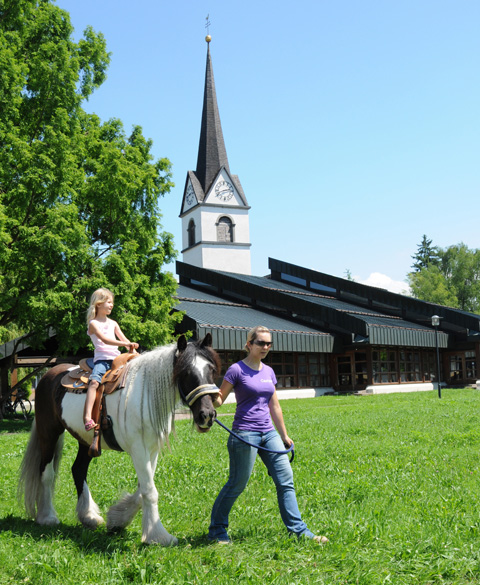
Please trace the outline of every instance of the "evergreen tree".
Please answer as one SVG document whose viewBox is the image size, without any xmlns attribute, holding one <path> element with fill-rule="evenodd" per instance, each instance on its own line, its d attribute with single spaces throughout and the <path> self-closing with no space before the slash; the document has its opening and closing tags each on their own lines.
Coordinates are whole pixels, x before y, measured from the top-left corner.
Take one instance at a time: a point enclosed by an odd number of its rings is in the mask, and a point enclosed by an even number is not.
<svg viewBox="0 0 480 585">
<path fill-rule="evenodd" d="M 431 265 L 438 265 L 439 261 L 438 251 L 437 247 L 432 246 L 432 240 L 428 239 L 426 235 L 423 235 L 422 241 L 417 247 L 418 249 L 416 254 L 412 257 L 415 261 L 412 266 L 415 271 L 419 271 L 423 268 L 426 268 Z"/>
</svg>

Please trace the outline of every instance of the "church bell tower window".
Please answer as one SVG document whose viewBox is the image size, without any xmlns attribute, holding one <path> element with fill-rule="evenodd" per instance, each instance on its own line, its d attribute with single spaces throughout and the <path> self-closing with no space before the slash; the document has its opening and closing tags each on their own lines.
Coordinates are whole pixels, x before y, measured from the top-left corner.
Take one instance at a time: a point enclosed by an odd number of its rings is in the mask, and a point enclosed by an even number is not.
<svg viewBox="0 0 480 585">
<path fill-rule="evenodd" d="M 217 227 L 217 242 L 233 242 L 233 221 L 228 217 L 224 216 L 220 217 L 216 225 Z"/>
<path fill-rule="evenodd" d="M 195 245 L 196 240 L 195 227 L 195 223 L 193 219 L 189 221 L 187 232 L 188 230 L 188 246 L 191 247 Z"/>
</svg>

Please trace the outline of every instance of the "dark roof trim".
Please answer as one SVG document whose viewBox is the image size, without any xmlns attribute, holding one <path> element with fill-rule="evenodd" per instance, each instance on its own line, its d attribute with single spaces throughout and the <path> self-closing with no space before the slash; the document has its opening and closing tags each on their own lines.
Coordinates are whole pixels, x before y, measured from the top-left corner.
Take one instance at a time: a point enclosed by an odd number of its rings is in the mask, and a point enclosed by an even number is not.
<svg viewBox="0 0 480 585">
<path fill-rule="evenodd" d="M 408 311 L 408 319 L 413 319 L 411 312 L 415 315 L 417 320 L 427 324 L 432 315 L 437 314 L 447 322 L 466 329 L 480 330 L 480 316 L 475 315 L 451 308 L 423 301 L 375 287 L 365 285 L 298 266 L 269 257 L 269 263 L 272 279 L 282 281 L 282 273 L 306 281 L 306 288 L 313 291 L 318 290 L 312 287 L 312 282 L 324 287 L 329 287 L 335 297 L 342 300 L 342 293 L 348 293 L 364 299 L 368 302 L 374 302 L 369 306 L 379 309 L 378 304 L 384 305 L 380 311 L 388 313 L 388 307 L 399 312 L 403 310 Z"/>
<path fill-rule="evenodd" d="M 321 328 L 321 322 L 326 323 L 343 333 L 353 332 L 367 338 L 368 332 L 366 323 L 362 320 L 345 313 L 340 314 L 333 309 L 312 304 L 308 300 L 248 282 L 243 279 L 242 275 L 226 274 L 177 261 L 176 270 L 182 284 L 188 285 L 192 280 L 213 286 L 218 291 L 230 291 L 232 295 L 238 295 L 250 300 L 253 307 L 259 309 L 271 307 L 275 307 L 277 311 L 286 311 L 290 316 L 295 314 L 304 315 L 314 315 L 311 324 Z"/>
</svg>

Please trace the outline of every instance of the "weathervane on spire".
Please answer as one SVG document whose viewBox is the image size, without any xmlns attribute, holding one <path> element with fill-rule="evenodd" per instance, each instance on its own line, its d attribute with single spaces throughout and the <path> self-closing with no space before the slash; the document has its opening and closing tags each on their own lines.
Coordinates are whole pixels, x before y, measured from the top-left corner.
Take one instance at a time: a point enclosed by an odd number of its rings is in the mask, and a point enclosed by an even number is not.
<svg viewBox="0 0 480 585">
<path fill-rule="evenodd" d="M 207 35 L 205 38 L 206 42 L 209 43 L 210 43 L 211 39 L 211 36 L 209 32 L 210 24 L 211 24 L 209 20 L 209 14 L 207 14 L 205 27 L 207 30 Z"/>
</svg>

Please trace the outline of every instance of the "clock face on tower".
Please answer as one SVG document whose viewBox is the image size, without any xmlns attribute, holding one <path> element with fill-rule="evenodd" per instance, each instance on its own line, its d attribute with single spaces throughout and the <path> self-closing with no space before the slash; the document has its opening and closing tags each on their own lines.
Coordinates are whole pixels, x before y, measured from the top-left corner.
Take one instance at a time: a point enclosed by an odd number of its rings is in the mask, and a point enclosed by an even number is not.
<svg viewBox="0 0 480 585">
<path fill-rule="evenodd" d="M 195 194 L 192 185 L 189 185 L 186 192 L 186 201 L 189 206 L 192 205 L 195 200 Z"/>
<path fill-rule="evenodd" d="M 230 182 L 222 180 L 217 183 L 215 187 L 215 194 L 216 198 L 224 202 L 229 201 L 233 196 L 234 192 L 232 184 Z"/>
</svg>

